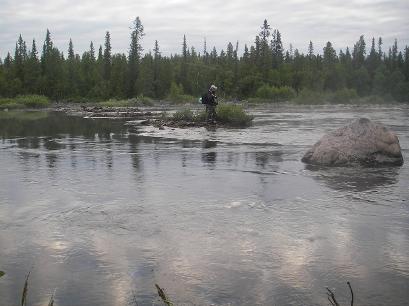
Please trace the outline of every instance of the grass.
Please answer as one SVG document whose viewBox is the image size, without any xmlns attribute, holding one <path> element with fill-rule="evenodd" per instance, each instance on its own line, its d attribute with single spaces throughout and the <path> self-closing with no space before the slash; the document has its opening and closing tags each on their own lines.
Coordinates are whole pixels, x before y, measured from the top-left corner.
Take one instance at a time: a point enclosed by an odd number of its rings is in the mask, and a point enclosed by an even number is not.
<svg viewBox="0 0 409 306">
<path fill-rule="evenodd" d="M 40 95 L 20 95 L 14 98 L 0 98 L 0 109 L 12 109 L 33 108 L 41 108 L 48 107 L 50 103 L 49 99 L 47 97 Z"/>
<path fill-rule="evenodd" d="M 258 102 L 269 102 L 267 103 L 276 102 L 282 102 L 287 101 L 293 99 L 296 95 L 296 93 L 294 89 L 288 86 L 276 87 L 265 84 L 263 85 L 257 89 L 256 94 L 256 98 L 253 98 L 252 101 L 257 103 Z"/>
<path fill-rule="evenodd" d="M 25 111 L 23 112 L 15 110 L 11 110 L 13 111 L 4 112 L 0 112 L 0 120 L 5 119 L 11 119 L 27 121 L 33 121 L 43 119 L 48 117 L 48 113 L 44 111 Z"/>
<path fill-rule="evenodd" d="M 217 122 L 224 125 L 228 126 L 237 127 L 246 127 L 250 125 L 254 117 L 246 113 L 244 109 L 241 105 L 229 104 L 223 104 L 218 106 L 216 110 L 217 114 Z M 184 109 L 174 113 L 170 119 L 176 122 L 189 122 L 198 123 L 205 122 L 207 117 L 206 112 L 202 111 L 198 112 L 194 112 L 189 109 Z"/>
<path fill-rule="evenodd" d="M 246 127 L 250 125 L 254 117 L 248 114 L 247 114 L 242 106 L 233 104 L 222 104 L 217 107 L 217 121 L 223 124 L 236 127 Z"/>
<path fill-rule="evenodd" d="M 160 287 L 156 282 L 155 286 L 158 295 L 161 299 L 164 304 L 168 306 L 176 306 L 169 298 L 164 289 Z M 29 279 L 31 272 L 30 270 L 27 275 L 25 280 L 21 297 L 21 306 L 26 306 L 27 304 L 28 291 Z M 328 301 L 334 306 L 340 306 L 333 291 L 326 286 L 326 291 Z M 350 282 L 348 280 L 347 284 L 349 288 L 351 296 L 350 305 L 353 306 L 354 304 L 354 293 Z M 54 299 L 55 295 L 56 289 L 55 289 L 51 296 L 49 301 L 48 306 L 53 306 L 55 301 Z M 132 292 L 133 300 L 133 305 L 138 305 L 136 296 L 133 290 Z M 0 277 L 4 276 L 4 272 L 0 271 Z"/>
<path fill-rule="evenodd" d="M 189 109 L 184 109 L 174 113 L 170 118 L 174 121 L 177 122 L 189 122 L 200 123 L 205 121 L 206 119 L 206 113 L 205 111 L 201 111 L 195 112 Z M 164 115 L 166 120 L 166 118 L 167 114 L 165 113 Z"/>
<path fill-rule="evenodd" d="M 98 102 L 97 105 L 104 107 L 129 107 L 146 106 L 150 106 L 154 105 L 154 100 L 148 97 L 141 95 L 137 96 L 139 97 L 128 99 L 110 99 L 106 101 Z"/>
<path fill-rule="evenodd" d="M 170 301 L 165 292 L 164 289 L 163 289 L 157 284 L 155 284 L 155 286 L 157 290 L 157 292 L 159 296 L 162 300 L 167 306 L 174 306 L 174 304 Z"/>
<path fill-rule="evenodd" d="M 25 306 L 27 302 L 28 285 L 28 282 L 31 271 L 30 270 L 28 274 L 27 274 L 23 289 L 21 300 L 21 306 Z"/>
</svg>

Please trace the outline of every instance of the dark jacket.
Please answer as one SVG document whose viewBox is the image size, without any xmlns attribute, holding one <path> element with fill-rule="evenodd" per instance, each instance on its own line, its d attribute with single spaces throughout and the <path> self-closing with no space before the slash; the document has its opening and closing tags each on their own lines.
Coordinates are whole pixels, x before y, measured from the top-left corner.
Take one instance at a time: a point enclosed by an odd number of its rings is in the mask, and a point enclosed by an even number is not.
<svg viewBox="0 0 409 306">
<path fill-rule="evenodd" d="M 217 102 L 217 98 L 216 94 L 211 92 L 212 91 L 208 91 L 207 96 L 207 104 L 210 105 L 215 105 L 219 104 Z"/>
</svg>

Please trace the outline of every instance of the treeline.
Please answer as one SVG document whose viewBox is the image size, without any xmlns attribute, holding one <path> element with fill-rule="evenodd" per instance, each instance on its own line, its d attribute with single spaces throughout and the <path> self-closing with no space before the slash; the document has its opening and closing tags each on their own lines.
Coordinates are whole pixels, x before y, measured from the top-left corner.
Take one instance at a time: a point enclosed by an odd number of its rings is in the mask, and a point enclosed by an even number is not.
<svg viewBox="0 0 409 306">
<path fill-rule="evenodd" d="M 259 96 L 268 98 L 268 93 L 276 91 L 298 95 L 302 91 L 331 92 L 350 90 L 361 96 L 376 95 L 400 101 L 409 102 L 409 47 L 404 47 L 403 52 L 398 49 L 397 40 L 385 53 L 381 38 L 372 38 L 369 54 L 363 35 L 351 48 L 337 52 L 333 47 L 331 42 L 327 42 L 322 52 L 316 52 L 313 43 L 309 42 L 308 53 L 304 54 L 291 47 L 285 51 L 279 30 L 271 28 L 266 19 L 251 46 L 244 45 L 244 51 L 239 53 L 239 43 L 228 43 L 226 49 L 217 51 L 215 47 L 208 51 L 205 40 L 201 52 L 189 46 L 184 35 L 181 53 L 162 57 L 157 40 L 152 50 L 144 54 L 141 44 L 144 34 L 144 28 L 138 16 L 132 24 L 129 50 L 127 54 L 122 53 L 112 54 L 110 33 L 106 32 L 104 45 L 96 49 L 91 41 L 89 50 L 80 55 L 75 53 L 73 42 L 69 41 L 66 55 L 55 47 L 48 29 L 41 50 L 38 50 L 36 40 L 32 41 L 30 50 L 20 34 L 16 44 L 14 56 L 9 53 L 0 63 L 0 96 L 11 97 L 23 94 L 41 94 L 58 101 L 65 100 L 99 100 L 113 98 L 129 98 L 143 96 L 159 99 L 177 95 L 181 96 L 186 95 L 198 96 L 212 83 L 216 84 L 226 97 L 240 99 Z"/>
</svg>

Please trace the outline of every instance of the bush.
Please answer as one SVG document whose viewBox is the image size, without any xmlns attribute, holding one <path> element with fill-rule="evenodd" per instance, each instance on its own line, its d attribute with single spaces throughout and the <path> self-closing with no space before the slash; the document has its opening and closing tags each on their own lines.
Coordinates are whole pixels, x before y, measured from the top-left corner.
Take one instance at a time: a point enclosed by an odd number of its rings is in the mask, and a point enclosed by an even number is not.
<svg viewBox="0 0 409 306">
<path fill-rule="evenodd" d="M 138 95 L 136 99 L 136 105 L 147 106 L 152 106 L 154 105 L 154 101 L 153 99 L 143 95 Z"/>
<path fill-rule="evenodd" d="M 38 95 L 21 95 L 14 98 L 0 98 L 0 108 L 3 109 L 32 108 L 38 108 L 47 107 L 50 103 L 48 98 L 44 96 Z"/>
<path fill-rule="evenodd" d="M 90 98 L 82 97 L 71 97 L 63 100 L 64 103 L 71 103 L 80 104 L 84 104 L 92 102 L 97 102 L 99 101 L 95 98 L 89 97 Z"/>
<path fill-rule="evenodd" d="M 195 114 L 189 109 L 183 109 L 185 110 L 177 111 L 177 112 L 173 114 L 172 119 L 176 121 L 180 121 L 193 122 L 195 118 Z"/>
<path fill-rule="evenodd" d="M 30 108 L 38 108 L 47 107 L 50 103 L 49 99 L 45 96 L 39 95 L 20 95 L 15 98 L 16 102 Z"/>
<path fill-rule="evenodd" d="M 325 100 L 325 96 L 320 92 L 314 91 L 307 89 L 303 89 L 299 94 L 293 101 L 298 104 L 323 104 Z"/>
<path fill-rule="evenodd" d="M 154 100 L 150 98 L 146 97 L 142 95 L 137 96 L 139 97 L 128 99 L 117 99 L 113 98 L 106 101 L 99 102 L 98 105 L 102 106 L 103 107 L 126 107 L 147 106 L 151 106 L 154 104 Z"/>
<path fill-rule="evenodd" d="M 351 89 L 343 88 L 345 89 L 338 90 L 330 94 L 328 98 L 329 102 L 337 104 L 341 104 L 352 103 L 356 101 L 359 97 L 355 89 Z"/>
<path fill-rule="evenodd" d="M 103 107 L 125 107 L 134 106 L 134 102 L 133 104 L 130 98 L 130 100 L 124 100 L 126 99 L 121 100 L 115 99 L 108 99 L 110 100 L 100 102 L 97 104 Z"/>
<path fill-rule="evenodd" d="M 12 109 L 23 108 L 24 106 L 20 104 L 17 103 L 14 99 L 10 98 L 0 98 L 0 109 Z"/>
<path fill-rule="evenodd" d="M 174 82 L 173 81 L 170 88 L 170 92 L 167 98 L 168 98 L 169 101 L 179 104 L 196 102 L 194 101 L 198 100 L 194 97 L 189 95 L 184 94 L 184 91 L 182 85 L 179 85 Z"/>
<path fill-rule="evenodd" d="M 249 126 L 253 118 L 244 111 L 243 107 L 239 105 L 229 104 L 224 104 L 217 107 L 217 122 L 227 125 L 237 127 L 242 127 Z M 171 119 L 176 122 L 193 122 L 198 123 L 206 121 L 207 115 L 205 111 L 193 112 L 190 108 L 175 112 L 172 116 Z M 161 118 L 167 118 L 165 113 Z"/>
<path fill-rule="evenodd" d="M 237 127 L 242 127 L 250 125 L 252 120 L 253 120 L 253 116 L 249 115 L 244 111 L 243 107 L 239 105 L 229 104 L 222 104 L 217 107 L 217 121 L 221 123 L 226 124 Z"/>
<path fill-rule="evenodd" d="M 256 92 L 256 97 L 264 100 L 276 102 L 287 101 L 295 97 L 296 94 L 293 88 L 287 86 L 279 87 L 270 86 L 266 84 L 258 88 Z"/>
</svg>

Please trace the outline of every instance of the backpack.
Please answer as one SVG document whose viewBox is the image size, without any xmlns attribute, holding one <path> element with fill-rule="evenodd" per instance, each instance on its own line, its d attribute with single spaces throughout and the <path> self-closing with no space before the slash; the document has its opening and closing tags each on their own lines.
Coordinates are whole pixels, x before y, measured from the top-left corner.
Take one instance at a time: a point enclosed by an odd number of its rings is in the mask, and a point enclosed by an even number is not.
<svg viewBox="0 0 409 306">
<path fill-rule="evenodd" d="M 208 98 L 208 93 L 206 93 L 202 95 L 201 99 L 200 99 L 202 104 L 208 104 L 208 100 L 209 96 Z"/>
</svg>

